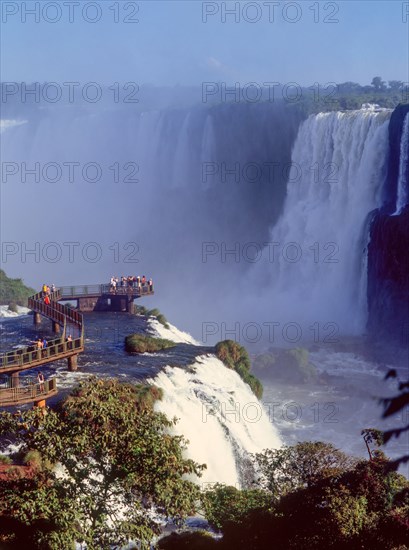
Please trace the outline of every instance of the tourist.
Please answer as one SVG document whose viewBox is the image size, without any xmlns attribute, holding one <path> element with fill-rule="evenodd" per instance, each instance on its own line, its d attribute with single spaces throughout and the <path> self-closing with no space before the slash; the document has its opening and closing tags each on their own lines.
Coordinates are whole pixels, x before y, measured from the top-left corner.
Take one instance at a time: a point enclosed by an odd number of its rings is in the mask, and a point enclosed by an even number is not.
<svg viewBox="0 0 409 550">
<path fill-rule="evenodd" d="M 56 287 L 54 283 L 51 285 L 51 291 L 52 293 L 56 292 Z"/>
<path fill-rule="evenodd" d="M 46 339 L 45 336 L 42 342 L 43 346 L 42 345 L 43 350 L 43 354 L 42 352 L 43 357 L 46 356 L 47 353 L 46 350 L 48 344 Z"/>
<path fill-rule="evenodd" d="M 41 359 L 41 353 L 43 346 L 43 342 L 41 338 L 37 338 L 39 339 L 36 341 L 37 355 L 37 359 Z"/>
<path fill-rule="evenodd" d="M 44 298 L 44 302 L 46 305 L 50 305 L 50 298 L 48 294 L 46 294 L 46 296 Z"/>
<path fill-rule="evenodd" d="M 143 274 L 142 279 L 141 283 L 142 281 L 142 285 L 143 287 L 146 283 L 146 276 L 144 275 Z"/>
<path fill-rule="evenodd" d="M 152 292 L 153 290 L 153 281 L 151 277 L 149 280 L 149 291 Z"/>
<path fill-rule="evenodd" d="M 44 382 L 45 382 L 44 376 L 42 372 L 39 372 L 37 376 L 37 380 L 39 385 L 39 389 L 40 393 L 43 393 L 45 390 Z"/>
<path fill-rule="evenodd" d="M 67 338 L 67 345 L 68 349 L 72 349 L 72 336 L 70 333 Z"/>
</svg>

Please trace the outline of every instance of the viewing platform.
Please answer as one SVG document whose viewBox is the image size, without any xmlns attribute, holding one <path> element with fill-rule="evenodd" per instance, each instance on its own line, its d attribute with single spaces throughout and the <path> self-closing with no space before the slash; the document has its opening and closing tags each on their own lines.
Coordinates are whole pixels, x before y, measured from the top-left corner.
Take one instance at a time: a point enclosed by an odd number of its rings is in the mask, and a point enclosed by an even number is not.
<svg viewBox="0 0 409 550">
<path fill-rule="evenodd" d="M 135 299 L 154 294 L 153 286 L 146 283 L 138 286 L 134 285 L 118 286 L 115 290 L 108 284 L 89 285 L 65 286 L 59 288 L 60 296 L 59 300 L 70 301 L 76 301 L 76 306 L 78 310 L 82 312 L 99 311 L 107 311 L 126 312 L 133 313 L 133 303 Z"/>
<path fill-rule="evenodd" d="M 56 378 L 54 377 L 46 380 L 41 384 L 31 379 L 27 380 L 21 380 L 18 386 L 12 386 L 13 380 L 11 378 L 11 384 L 7 381 L 3 383 L 0 382 L 0 404 L 2 407 L 13 406 L 19 406 L 25 404 L 32 403 L 36 406 L 44 407 L 46 399 L 53 397 L 58 394 L 57 387 Z"/>
<path fill-rule="evenodd" d="M 32 403 L 37 406 L 45 406 L 46 399 L 57 394 L 56 377 L 40 382 L 27 377 L 20 378 L 18 373 L 34 368 L 38 368 L 61 359 L 68 359 L 68 370 L 76 372 L 78 355 L 84 351 L 84 329 L 83 312 L 96 311 L 112 311 L 133 313 L 133 303 L 135 299 L 154 294 L 152 282 L 128 284 L 114 288 L 109 284 L 67 286 L 59 288 L 53 292 L 39 292 L 28 299 L 28 307 L 32 310 L 34 325 L 40 325 L 44 316 L 52 322 L 52 329 L 57 337 L 47 341 L 46 347 L 40 347 L 35 343 L 0 354 L 0 375 L 7 375 L 0 385 L 0 407 L 17 406 L 28 403 Z M 61 301 L 76 301 L 77 308 L 58 303 Z"/>
</svg>

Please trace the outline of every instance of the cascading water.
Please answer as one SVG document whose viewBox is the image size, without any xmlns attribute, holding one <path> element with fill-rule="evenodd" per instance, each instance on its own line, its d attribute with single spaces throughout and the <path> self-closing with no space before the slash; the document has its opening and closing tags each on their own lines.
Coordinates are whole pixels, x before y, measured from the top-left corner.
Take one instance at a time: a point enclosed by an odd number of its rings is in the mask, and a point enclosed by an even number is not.
<svg viewBox="0 0 409 550">
<path fill-rule="evenodd" d="M 312 336 L 307 327 L 316 323 L 331 323 L 347 335 L 364 331 L 367 313 L 366 302 L 366 275 L 367 215 L 380 205 L 382 184 L 385 176 L 386 152 L 388 148 L 388 123 L 390 112 L 363 111 L 322 113 L 310 116 L 300 127 L 294 146 L 292 156 L 294 171 L 289 180 L 283 214 L 271 232 L 271 245 L 276 245 L 268 297 L 264 297 L 276 319 L 283 322 L 296 322 L 306 327 L 303 336 Z"/>
<path fill-rule="evenodd" d="M 220 360 L 211 355 L 201 357 L 189 368 L 168 367 L 150 381 L 164 391 L 164 398 L 156 404 L 156 409 L 171 418 L 176 416 L 179 420 L 174 429 L 176 433 L 184 435 L 189 441 L 186 455 L 200 463 L 206 463 L 207 467 L 201 479 L 202 483 L 211 483 L 220 482 L 240 487 L 245 476 L 243 468 L 247 454 L 259 452 L 268 448 L 277 448 L 281 446 L 281 441 L 269 418 L 269 414 L 253 394 L 250 389 L 233 370 L 226 368 Z"/>
<path fill-rule="evenodd" d="M 405 117 L 402 134 L 400 148 L 400 155 L 399 170 L 397 194 L 396 210 L 394 215 L 399 215 L 407 204 L 408 202 L 408 173 L 409 151 L 409 112 Z"/>
</svg>

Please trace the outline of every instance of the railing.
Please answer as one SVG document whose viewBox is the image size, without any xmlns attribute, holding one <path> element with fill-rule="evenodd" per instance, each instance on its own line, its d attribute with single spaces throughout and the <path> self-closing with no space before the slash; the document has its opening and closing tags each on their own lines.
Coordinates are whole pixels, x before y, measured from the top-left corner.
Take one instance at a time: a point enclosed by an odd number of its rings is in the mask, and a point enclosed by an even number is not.
<svg viewBox="0 0 409 550">
<path fill-rule="evenodd" d="M 0 406 L 4 406 L 16 404 L 20 402 L 25 402 L 38 400 L 49 397 L 52 394 L 57 394 L 57 381 L 55 377 L 53 377 L 41 383 L 32 383 L 20 385 L 14 387 L 0 388 Z"/>
<path fill-rule="evenodd" d="M 33 366 L 47 362 L 53 359 L 57 360 L 59 355 L 64 356 L 72 352 L 83 348 L 83 336 L 69 341 L 66 339 L 63 341 L 60 339 L 45 348 L 35 349 L 30 349 L 32 346 L 3 354 L 0 355 L 0 371 L 12 367 L 20 368 L 30 364 Z"/>
<path fill-rule="evenodd" d="M 140 296 L 140 295 L 153 293 L 153 285 L 149 285 L 148 283 L 137 285 L 136 281 L 130 285 L 127 282 L 125 286 L 118 285 L 114 291 L 110 284 L 87 285 L 65 286 L 59 288 L 60 296 L 58 299 L 92 296 L 100 296 L 109 294 L 114 295 L 126 295 L 130 294 Z"/>
<path fill-rule="evenodd" d="M 83 321 L 83 315 L 68 306 L 57 303 L 61 298 L 61 292 L 59 290 L 49 295 L 51 304 L 44 304 L 44 296 L 42 292 L 36 294 L 28 299 L 28 307 L 40 313 L 58 323 L 63 325 L 66 320 L 82 327 Z"/>
<path fill-rule="evenodd" d="M 28 299 L 28 305 L 32 310 L 45 316 L 58 323 L 64 327 L 62 337 L 51 340 L 45 348 L 39 348 L 34 345 L 0 354 L 0 372 L 6 370 L 15 369 L 19 370 L 28 367 L 36 366 L 71 354 L 76 351 L 83 351 L 84 335 L 84 331 L 83 318 L 82 314 L 67 306 L 59 304 L 57 300 L 61 299 L 61 292 L 58 290 L 49 294 L 50 304 L 44 304 L 44 298 L 45 296 L 43 292 L 38 293 Z M 66 326 L 67 322 L 71 323 L 77 326 L 79 330 L 80 336 L 69 341 L 66 337 Z"/>
</svg>

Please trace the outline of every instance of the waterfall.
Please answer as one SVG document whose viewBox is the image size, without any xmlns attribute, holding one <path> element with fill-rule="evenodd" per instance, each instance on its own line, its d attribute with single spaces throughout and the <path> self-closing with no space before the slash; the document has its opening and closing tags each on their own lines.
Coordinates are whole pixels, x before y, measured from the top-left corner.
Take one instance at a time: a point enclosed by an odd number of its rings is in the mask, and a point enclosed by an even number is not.
<svg viewBox="0 0 409 550">
<path fill-rule="evenodd" d="M 367 316 L 366 293 L 366 260 L 368 237 L 367 217 L 372 210 L 380 206 L 382 186 L 384 181 L 388 146 L 388 125 L 390 112 L 353 111 L 324 113 L 311 116 L 301 124 L 292 153 L 292 162 L 295 169 L 289 180 L 286 200 L 281 218 L 271 230 L 270 242 L 276 245 L 276 254 L 270 270 L 269 290 L 262 296 L 263 300 L 274 313 L 274 321 L 299 323 L 302 328 L 302 335 L 307 339 L 312 334 L 309 328 L 317 322 L 322 328 L 331 323 L 336 333 L 357 334 L 364 330 Z"/>
<path fill-rule="evenodd" d="M 398 179 L 397 199 L 395 215 L 399 215 L 407 204 L 408 202 L 408 173 L 409 151 L 409 113 L 406 114 L 403 126 L 400 148 L 399 174 Z"/>
<path fill-rule="evenodd" d="M 189 441 L 186 453 L 188 457 L 200 463 L 205 463 L 207 467 L 199 481 L 204 484 L 219 482 L 240 487 L 246 473 L 243 469 L 248 453 L 262 452 L 265 448 L 278 448 L 282 444 L 276 430 L 270 420 L 268 412 L 252 393 L 248 385 L 244 383 L 236 372 L 224 366 L 222 362 L 213 355 L 201 356 L 190 368 L 168 367 L 157 375 L 151 382 L 164 391 L 164 398 L 155 405 L 156 410 L 164 413 L 170 418 L 178 417 L 178 422 L 173 429 L 175 433 L 184 435 Z"/>
</svg>

